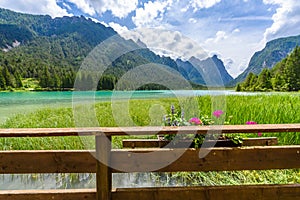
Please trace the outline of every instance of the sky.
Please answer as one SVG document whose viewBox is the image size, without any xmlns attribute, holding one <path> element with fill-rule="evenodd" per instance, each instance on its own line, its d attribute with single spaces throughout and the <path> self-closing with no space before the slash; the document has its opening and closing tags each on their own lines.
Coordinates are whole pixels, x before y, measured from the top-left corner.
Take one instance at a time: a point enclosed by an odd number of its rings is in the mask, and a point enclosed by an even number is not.
<svg viewBox="0 0 300 200">
<path fill-rule="evenodd" d="M 251 58 L 255 52 L 264 48 L 266 42 L 278 38 L 296 35 L 300 35 L 300 0 L 0 0 L 0 7 L 5 8 L 19 12 L 34 14 L 47 14 L 54 17 L 81 15 L 91 18 L 98 22 L 114 28 L 119 34 L 128 39 L 140 40 L 156 53 L 170 56 L 176 58 L 188 59 L 192 56 L 199 57 L 206 55 L 211 56 L 216 54 L 224 62 L 226 69 L 234 78 L 246 69 Z"/>
</svg>

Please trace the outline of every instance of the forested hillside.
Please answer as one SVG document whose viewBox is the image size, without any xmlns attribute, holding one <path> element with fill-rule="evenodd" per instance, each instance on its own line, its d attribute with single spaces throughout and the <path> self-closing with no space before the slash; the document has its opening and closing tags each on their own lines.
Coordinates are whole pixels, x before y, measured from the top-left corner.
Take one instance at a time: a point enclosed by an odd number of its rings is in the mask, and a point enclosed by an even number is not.
<svg viewBox="0 0 300 200">
<path fill-rule="evenodd" d="M 148 49 L 144 45 L 140 46 L 131 40 L 126 40 L 122 38 L 111 28 L 95 22 L 82 16 L 78 16 L 57 18 L 51 18 L 51 16 L 23 14 L 0 8 L 0 90 L 28 89 L 39 90 L 66 90 L 73 89 L 75 78 L 79 78 L 82 82 L 91 83 L 91 76 L 85 73 L 77 75 L 78 70 L 86 57 L 97 45 L 113 36 L 123 43 L 133 47 L 134 51 L 128 52 L 114 60 L 109 66 L 97 84 L 97 89 L 102 90 L 109 90 L 114 89 L 119 79 L 127 72 L 135 67 L 150 63 L 161 64 L 169 67 L 177 73 L 181 74 L 193 87 L 202 88 L 206 84 L 201 73 L 207 73 L 204 77 L 214 77 L 215 74 L 211 68 L 217 68 L 220 72 L 221 78 L 225 84 L 233 79 L 225 69 L 223 62 L 215 57 L 202 61 L 197 61 L 199 70 L 195 73 L 195 67 L 189 61 L 174 60 L 169 57 L 159 56 Z M 167 89 L 163 86 L 159 86 L 154 83 L 144 86 L 138 89 Z M 133 89 L 128 82 L 128 89 Z M 111 52 L 108 48 L 106 52 Z M 211 59 L 211 63 L 206 61 Z"/>
<path fill-rule="evenodd" d="M 0 9 L 0 46 L 2 50 L 0 53 L 0 71 L 2 72 L 0 76 L 0 89 L 26 88 L 31 86 L 27 84 L 25 86 L 22 80 L 31 79 L 36 81 L 30 81 L 37 84 L 34 89 L 61 90 L 73 88 L 76 73 L 84 59 L 93 48 L 101 42 L 112 36 L 119 37 L 113 29 L 102 25 L 84 17 L 66 17 L 53 19 L 49 16 L 41 16 L 17 13 L 4 9 Z M 105 74 L 99 81 L 98 89 L 113 89 L 116 82 L 125 72 L 137 66 L 151 62 L 167 65 L 177 71 L 177 65 L 172 59 L 158 56 L 146 48 L 125 54 L 114 61 Z M 86 74 L 82 74 L 82 79 L 87 81 L 90 78 Z"/>
<path fill-rule="evenodd" d="M 298 45 L 292 52 L 292 53 L 281 61 L 276 64 L 273 69 L 265 68 L 258 76 L 253 73 L 249 74 L 244 82 L 240 84 L 238 84 L 236 90 L 239 91 L 300 91 L 300 48 Z"/>
<path fill-rule="evenodd" d="M 236 85 L 237 83 L 245 81 L 246 77 L 251 73 L 257 75 L 261 72 L 262 72 L 264 68 L 270 68 L 268 69 L 274 68 L 275 64 L 279 62 L 290 54 L 296 46 L 300 44 L 300 35 L 296 36 L 293 36 L 282 38 L 275 39 L 271 41 L 270 41 L 266 44 L 265 48 L 260 51 L 257 52 L 252 56 L 248 66 L 245 71 L 236 78 L 230 85 Z"/>
</svg>

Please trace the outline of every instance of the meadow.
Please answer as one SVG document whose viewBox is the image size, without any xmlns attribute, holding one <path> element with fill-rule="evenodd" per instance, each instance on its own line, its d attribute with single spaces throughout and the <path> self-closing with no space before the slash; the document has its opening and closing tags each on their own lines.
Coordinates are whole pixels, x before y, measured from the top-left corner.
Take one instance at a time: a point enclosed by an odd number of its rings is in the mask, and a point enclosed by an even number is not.
<svg viewBox="0 0 300 200">
<path fill-rule="evenodd" d="M 226 121 L 230 124 L 244 124 L 248 121 L 253 121 L 262 124 L 300 123 L 300 97 L 299 93 L 285 93 L 287 94 L 269 95 L 241 96 L 226 96 L 226 106 L 222 108 L 226 108 Z M 153 174 L 160 181 L 169 184 L 176 185 L 177 181 L 189 185 L 224 185 L 247 184 L 277 184 L 300 183 L 300 169 L 295 170 L 279 170 L 257 171 L 221 172 L 211 172 L 205 173 L 201 172 L 193 173 Z M 173 98 L 165 98 L 167 99 L 135 100 L 129 101 L 129 114 L 132 121 L 130 122 L 117 120 L 114 114 L 111 102 L 100 102 L 95 105 L 96 116 L 100 126 L 105 127 L 111 127 L 120 125 L 125 126 L 129 126 L 133 123 L 137 126 L 151 126 L 163 124 L 163 113 L 169 112 L 171 104 L 178 108 L 180 100 Z M 0 128 L 39 128 L 54 127 L 58 128 L 71 127 L 76 127 L 72 108 L 50 108 L 39 110 L 29 114 L 23 115 L 19 114 L 7 120 Z M 21 150 L 60 149 L 84 149 L 88 148 L 82 143 L 83 139 L 90 140 L 92 145 L 88 147 L 93 149 L 93 142 L 91 138 L 75 137 L 64 137 L 54 138 L 0 138 L 0 150 Z M 280 145 L 287 145 L 300 144 L 300 133 L 263 133 L 263 136 L 277 136 Z M 211 116 L 214 99 L 209 96 L 201 96 L 196 99 L 201 115 L 206 115 Z M 116 148 L 121 148 L 121 140 L 124 138 L 113 138 L 113 146 Z M 257 136 L 253 134 L 251 135 L 244 135 L 246 137 Z M 163 112 L 155 112 L 155 108 Z"/>
</svg>

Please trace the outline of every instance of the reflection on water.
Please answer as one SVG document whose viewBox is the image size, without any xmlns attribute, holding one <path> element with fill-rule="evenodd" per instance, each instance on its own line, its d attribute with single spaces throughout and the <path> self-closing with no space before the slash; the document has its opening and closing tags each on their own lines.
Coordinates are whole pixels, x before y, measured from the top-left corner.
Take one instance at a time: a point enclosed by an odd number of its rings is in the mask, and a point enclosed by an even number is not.
<svg viewBox="0 0 300 200">
<path fill-rule="evenodd" d="M 37 189 L 62 189 L 75 188 L 73 189 L 80 188 L 95 188 L 95 177 L 91 174 L 15 174 L 13 175 L 9 174 L 4 175 L 0 175 L 0 190 L 14 190 Z"/>
<path fill-rule="evenodd" d="M 14 174 L 0 175 L 0 190 L 19 190 L 42 189 L 81 189 L 96 188 L 96 183 L 95 174 L 85 173 L 80 174 Z M 115 188 L 126 188 L 149 187 L 160 187 L 183 186 L 187 184 L 179 177 L 173 177 L 166 173 L 114 173 L 112 187 Z"/>
</svg>

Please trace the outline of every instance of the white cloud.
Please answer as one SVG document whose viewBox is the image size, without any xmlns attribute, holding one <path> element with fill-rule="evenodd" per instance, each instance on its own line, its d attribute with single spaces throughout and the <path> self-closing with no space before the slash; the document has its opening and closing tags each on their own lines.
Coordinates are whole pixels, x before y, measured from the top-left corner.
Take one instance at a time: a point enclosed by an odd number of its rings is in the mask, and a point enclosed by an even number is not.
<svg viewBox="0 0 300 200">
<path fill-rule="evenodd" d="M 159 1 L 153 1 L 155 2 L 150 1 L 144 4 L 144 8 L 141 7 L 141 8 L 136 9 L 136 14 L 133 18 L 132 16 L 132 20 L 137 27 L 143 27 L 151 25 L 152 26 L 157 26 L 162 19 L 163 18 L 163 14 L 173 2 L 172 0 L 163 1 L 157 0 Z"/>
<path fill-rule="evenodd" d="M 63 6 L 69 10 L 73 9 L 68 5 L 69 4 L 64 3 L 63 2 Z"/>
<path fill-rule="evenodd" d="M 193 11 L 197 11 L 199 9 L 205 8 L 209 8 L 222 1 L 220 0 L 190 0 L 189 4 L 191 8 L 192 7 L 195 10 Z"/>
<path fill-rule="evenodd" d="M 142 28 L 124 32 L 125 28 L 119 25 L 113 24 L 113 26 L 118 27 L 115 29 L 120 29 L 121 34 L 124 38 L 129 39 L 136 41 L 140 40 L 142 42 L 146 44 L 148 48 L 152 50 L 156 53 L 160 55 L 170 56 L 175 59 L 180 58 L 184 60 L 188 60 L 189 58 L 193 56 L 199 59 L 204 59 L 208 57 L 208 54 L 201 48 L 199 44 L 189 38 L 183 36 L 180 32 L 176 31 L 172 31 L 155 28 Z"/>
<path fill-rule="evenodd" d="M 234 63 L 234 61 L 230 58 L 228 58 L 223 61 L 225 66 L 227 70 L 230 70 L 232 67 Z"/>
<path fill-rule="evenodd" d="M 259 35 L 261 36 L 262 32 L 254 34 L 253 32 L 244 31 L 239 29 L 234 29 L 233 31 L 227 32 L 221 30 L 217 32 L 213 38 L 208 38 L 202 45 L 205 50 L 209 52 L 213 52 L 215 54 L 219 55 L 219 57 L 223 62 L 230 75 L 237 77 L 247 67 L 251 57 L 257 49 L 257 44 L 260 40 Z"/>
<path fill-rule="evenodd" d="M 276 13 L 272 16 L 273 22 L 272 26 L 267 29 L 266 30 L 264 34 L 264 42 L 268 41 L 275 38 L 280 37 L 292 35 L 298 35 L 300 32 L 300 1 L 298 0 L 264 0 L 262 1 L 266 4 L 278 5 L 279 6 L 276 11 Z"/>
<path fill-rule="evenodd" d="M 238 29 L 234 29 L 232 33 L 239 33 L 240 31 L 240 29 L 236 28 Z"/>
<path fill-rule="evenodd" d="M 81 10 L 85 13 L 86 13 L 92 16 L 93 14 L 94 16 L 96 12 L 94 8 L 85 0 L 67 0 L 70 2 L 74 4 Z"/>
<path fill-rule="evenodd" d="M 208 38 L 205 43 L 218 43 L 222 40 L 224 40 L 228 38 L 228 37 L 225 31 L 218 31 L 215 36 L 215 38 Z"/>
<path fill-rule="evenodd" d="M 193 24 L 197 23 L 197 20 L 195 18 L 191 18 L 187 21 L 189 21 L 189 23 Z"/>
<path fill-rule="evenodd" d="M 19 12 L 22 12 L 34 14 L 47 14 L 53 17 L 58 17 L 70 15 L 67 11 L 66 9 L 62 9 L 59 5 L 58 7 L 56 0 L 13 0 L 13 3 L 12 0 L 0 0 L 0 7 L 6 8 L 12 10 Z"/>
<path fill-rule="evenodd" d="M 102 14 L 107 11 L 111 11 L 112 15 L 116 17 L 122 18 L 127 17 L 127 15 L 136 9 L 138 5 L 138 0 L 129 0 L 131 1 L 125 0 L 68 0 L 69 2 L 73 3 L 80 9 L 84 12 L 93 15 L 97 12 L 97 13 Z"/>
<path fill-rule="evenodd" d="M 119 24 L 112 22 L 111 21 L 108 25 L 112 28 L 118 33 L 121 35 L 124 33 L 127 33 L 129 31 L 127 27 L 126 26 L 122 26 Z"/>
</svg>

